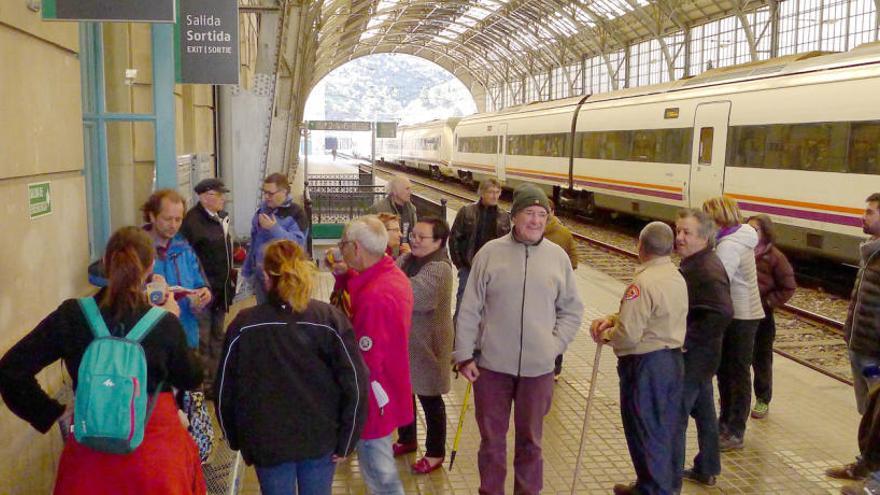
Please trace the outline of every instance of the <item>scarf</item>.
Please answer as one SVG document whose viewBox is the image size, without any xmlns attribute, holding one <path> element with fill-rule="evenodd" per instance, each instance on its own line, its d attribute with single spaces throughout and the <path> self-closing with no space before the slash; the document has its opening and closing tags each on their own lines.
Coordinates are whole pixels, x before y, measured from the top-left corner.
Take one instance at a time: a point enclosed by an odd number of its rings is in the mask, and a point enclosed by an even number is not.
<svg viewBox="0 0 880 495">
<path fill-rule="evenodd" d="M 449 263 L 451 264 L 446 247 L 444 246 L 423 257 L 416 257 L 411 253 L 403 263 L 401 267 L 408 278 L 412 278 L 418 274 L 425 265 L 432 262 L 439 261 Z"/>
</svg>

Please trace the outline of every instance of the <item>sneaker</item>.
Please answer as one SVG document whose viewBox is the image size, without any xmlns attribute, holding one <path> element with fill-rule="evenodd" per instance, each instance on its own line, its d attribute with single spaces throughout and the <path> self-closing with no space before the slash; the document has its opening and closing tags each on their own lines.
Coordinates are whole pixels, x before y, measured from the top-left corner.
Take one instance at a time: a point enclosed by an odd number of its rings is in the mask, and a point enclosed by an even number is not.
<svg viewBox="0 0 880 495">
<path fill-rule="evenodd" d="M 709 486 L 713 486 L 717 484 L 717 479 L 715 475 L 707 475 L 697 472 L 692 469 L 687 469 L 682 472 L 682 478 L 704 485 Z"/>
<path fill-rule="evenodd" d="M 415 452 L 417 449 L 417 443 L 415 442 L 405 444 L 396 442 L 392 444 L 394 458 L 408 453 Z"/>
<path fill-rule="evenodd" d="M 870 468 L 862 462 L 857 461 L 846 465 L 830 468 L 825 471 L 826 476 L 836 479 L 856 480 L 857 481 L 864 480 L 871 472 Z"/>
<path fill-rule="evenodd" d="M 872 476 L 862 481 L 856 483 L 845 485 L 841 488 L 841 495 L 880 495 L 880 482 Z"/>
<path fill-rule="evenodd" d="M 723 435 L 719 440 L 719 450 L 722 452 L 726 452 L 730 451 L 743 449 L 744 445 L 744 440 L 734 435 Z"/>
<path fill-rule="evenodd" d="M 441 468 L 443 464 L 444 458 L 439 458 L 434 465 L 431 460 L 430 461 L 426 455 L 410 466 L 412 470 L 415 474 L 427 474 Z"/>
<path fill-rule="evenodd" d="M 751 417 L 755 419 L 764 419 L 768 415 L 769 411 L 769 404 L 761 400 L 757 400 L 755 405 L 751 412 Z"/>
</svg>

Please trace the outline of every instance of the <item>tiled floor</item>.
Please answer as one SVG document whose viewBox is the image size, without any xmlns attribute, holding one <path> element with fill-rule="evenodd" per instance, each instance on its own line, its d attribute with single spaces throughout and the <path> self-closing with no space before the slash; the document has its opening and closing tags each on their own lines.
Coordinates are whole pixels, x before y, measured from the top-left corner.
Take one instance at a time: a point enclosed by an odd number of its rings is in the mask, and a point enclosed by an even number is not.
<svg viewBox="0 0 880 495">
<path fill-rule="evenodd" d="M 765 420 L 749 422 L 745 449 L 722 456 L 723 472 L 716 487 L 709 489 L 686 483 L 684 493 L 808 494 L 837 493 L 841 484 L 822 475 L 826 467 L 851 461 L 857 450 L 855 438 L 858 421 L 850 388 L 794 363 L 777 357 L 774 396 L 770 414 Z M 590 374 L 596 347 L 585 333 L 581 333 L 566 354 L 564 374 L 556 386 L 552 410 L 545 420 L 544 455 L 545 465 L 544 494 L 570 494 L 574 466 L 577 455 Z M 619 412 L 616 359 L 610 349 L 603 349 L 583 466 L 576 484 L 576 493 L 609 493 L 614 483 L 632 481 L 634 475 L 626 448 Z M 413 453 L 397 461 L 407 494 L 476 494 L 479 482 L 476 460 L 479 439 L 472 408 L 465 412 L 464 427 L 454 470 L 443 469 L 426 476 L 413 476 L 407 466 L 417 458 Z M 576 272 L 582 296 L 589 309 L 585 318 L 585 328 L 591 319 L 615 309 L 624 286 L 601 273 L 582 266 Z M 334 483 L 334 494 L 366 494 L 355 456 L 339 467 Z M 446 397 L 449 437 L 446 445 L 451 448 L 465 389 L 464 379 L 453 380 L 453 389 Z M 246 471 L 240 494 L 258 494 L 259 490 L 253 469 Z M 693 457 L 695 446 L 694 426 L 690 424 L 688 454 Z M 512 493 L 512 466 L 508 474 L 508 491 Z M 420 440 L 423 445 L 424 421 L 420 416 Z M 324 278 L 321 291 L 329 291 L 330 280 Z M 512 464 L 511 449 L 507 463 Z"/>
</svg>

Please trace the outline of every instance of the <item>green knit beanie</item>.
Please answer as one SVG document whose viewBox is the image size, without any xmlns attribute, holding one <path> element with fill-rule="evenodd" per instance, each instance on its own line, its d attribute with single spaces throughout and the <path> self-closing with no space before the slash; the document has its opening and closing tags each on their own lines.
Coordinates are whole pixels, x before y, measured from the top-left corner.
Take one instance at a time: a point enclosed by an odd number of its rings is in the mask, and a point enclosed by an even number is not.
<svg viewBox="0 0 880 495">
<path fill-rule="evenodd" d="M 531 206 L 541 206 L 550 212 L 550 207 L 548 198 L 542 189 L 533 184 L 526 183 L 519 186 L 514 192 L 513 200 L 511 210 L 511 216 L 515 215 L 521 210 Z"/>
</svg>

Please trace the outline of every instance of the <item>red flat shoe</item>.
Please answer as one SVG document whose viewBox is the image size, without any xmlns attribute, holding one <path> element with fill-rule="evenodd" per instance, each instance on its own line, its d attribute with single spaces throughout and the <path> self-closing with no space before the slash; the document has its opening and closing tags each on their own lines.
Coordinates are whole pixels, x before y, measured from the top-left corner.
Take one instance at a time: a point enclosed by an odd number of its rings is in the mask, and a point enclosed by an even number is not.
<svg viewBox="0 0 880 495">
<path fill-rule="evenodd" d="M 442 467 L 444 458 L 440 458 L 436 464 L 432 465 L 430 459 L 429 461 L 427 457 L 423 457 L 411 466 L 412 470 L 415 474 L 427 474 L 432 472 Z"/>
<path fill-rule="evenodd" d="M 396 442 L 392 444 L 394 458 L 408 453 L 415 452 L 418 446 L 416 442 L 405 444 Z"/>
</svg>

